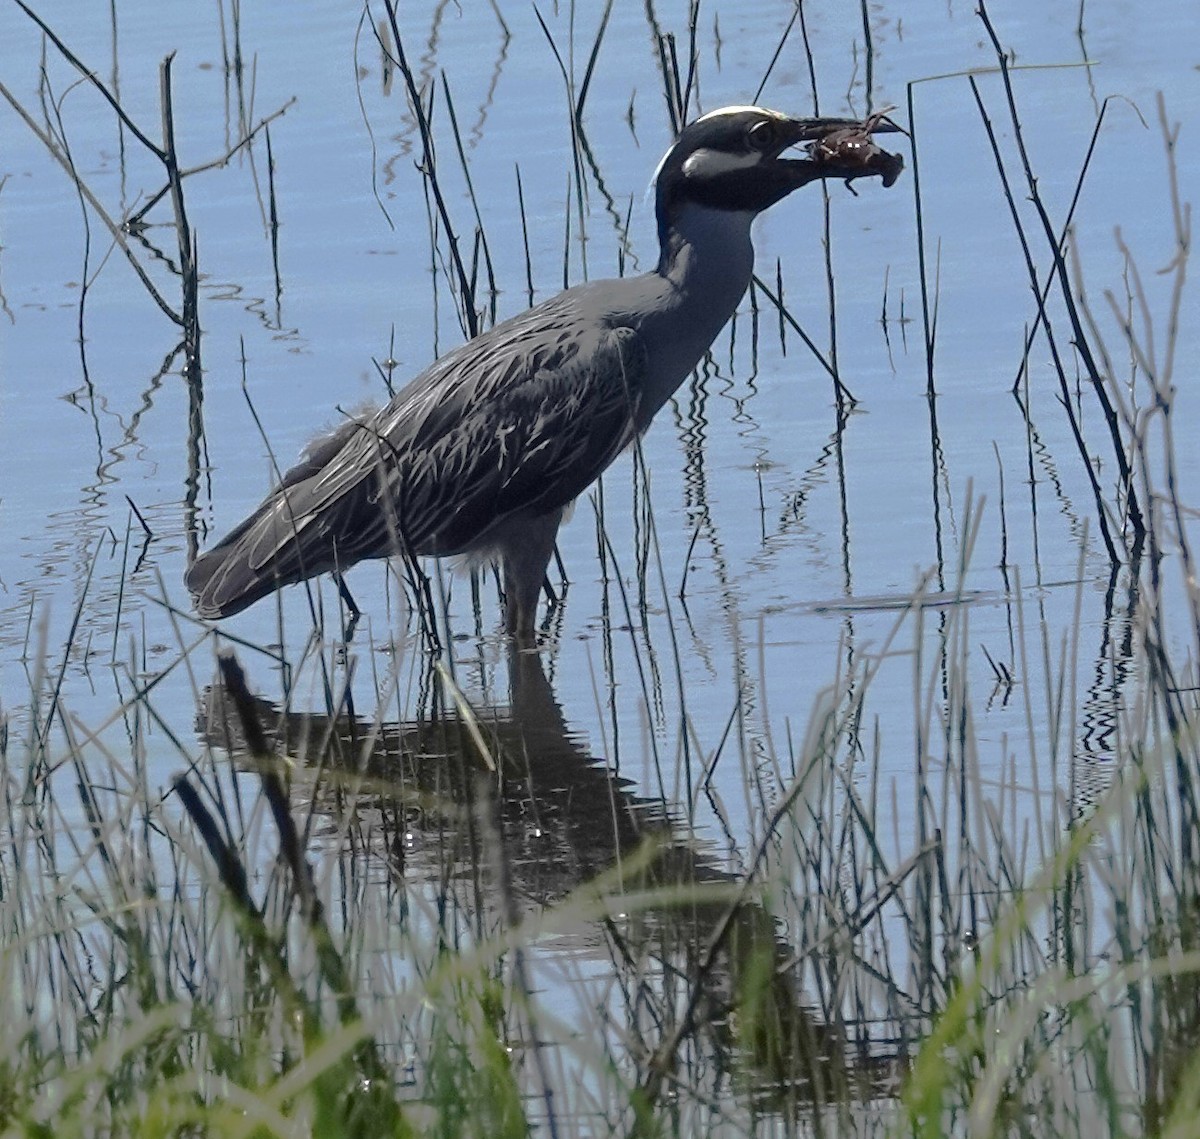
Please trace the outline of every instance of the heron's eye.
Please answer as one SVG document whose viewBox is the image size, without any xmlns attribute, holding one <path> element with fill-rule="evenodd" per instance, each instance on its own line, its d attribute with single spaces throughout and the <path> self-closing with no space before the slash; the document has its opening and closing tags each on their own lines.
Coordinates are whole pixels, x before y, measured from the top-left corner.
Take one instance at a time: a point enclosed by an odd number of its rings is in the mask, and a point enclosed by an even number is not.
<svg viewBox="0 0 1200 1139">
<path fill-rule="evenodd" d="M 778 143 L 778 132 L 776 124 L 770 120 L 762 120 L 751 127 L 748 133 L 748 139 L 752 147 L 760 151 L 768 151 Z"/>
</svg>

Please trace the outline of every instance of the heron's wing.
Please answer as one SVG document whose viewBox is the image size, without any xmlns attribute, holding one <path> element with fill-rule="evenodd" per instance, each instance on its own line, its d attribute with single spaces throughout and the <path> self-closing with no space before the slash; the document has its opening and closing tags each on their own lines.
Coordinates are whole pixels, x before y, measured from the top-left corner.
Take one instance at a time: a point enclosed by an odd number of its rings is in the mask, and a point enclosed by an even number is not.
<svg viewBox="0 0 1200 1139">
<path fill-rule="evenodd" d="M 632 439 L 647 365 L 646 350 L 636 330 L 568 319 L 548 325 L 544 315 L 538 320 L 518 318 L 444 357 L 375 416 L 344 428 L 346 442 L 318 471 L 309 459 L 302 478 L 290 471 L 277 494 L 274 522 L 246 535 L 250 565 L 286 577 L 298 570 L 289 563 L 299 558 L 305 575 L 404 550 L 416 553 L 459 553 L 487 546 L 490 534 L 511 519 L 541 515 L 564 506 L 588 486 Z"/>
</svg>

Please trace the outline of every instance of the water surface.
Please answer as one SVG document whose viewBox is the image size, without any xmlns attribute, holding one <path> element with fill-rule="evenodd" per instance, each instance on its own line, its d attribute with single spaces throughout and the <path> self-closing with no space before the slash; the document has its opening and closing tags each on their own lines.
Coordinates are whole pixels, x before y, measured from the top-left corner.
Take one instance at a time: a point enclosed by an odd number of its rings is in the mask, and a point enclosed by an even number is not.
<svg viewBox="0 0 1200 1139">
<path fill-rule="evenodd" d="M 766 75 L 794 9 L 785 3 L 702 5 L 693 112 L 756 99 L 789 112 L 858 115 L 913 94 L 928 283 L 937 312 L 930 401 L 912 164 L 896 188 L 828 186 L 829 292 L 823 190 L 803 190 L 758 223 L 758 265 L 858 402 L 840 418 L 830 377 L 762 296 L 749 300 L 705 367 L 663 411 L 643 446 L 649 489 L 634 455 L 621 458 L 559 537 L 570 586 L 544 659 L 580 764 L 598 760 L 695 838 L 710 867 L 742 869 L 768 803 L 791 771 L 814 701 L 838 677 L 877 663 L 862 719 L 871 782 L 896 791 L 891 833 L 899 856 L 920 840 L 912 789 L 918 767 L 947 761 L 920 748 L 923 700 L 937 704 L 946 608 L 963 609 L 982 783 L 1006 788 L 1014 823 L 1047 824 L 1046 801 L 1104 779 L 1119 712 L 1132 700 L 1129 577 L 1113 578 L 1085 468 L 1066 419 L 1045 338 L 1036 340 L 1023 377 L 1025 404 L 1011 394 L 1037 308 L 967 72 L 975 71 L 1044 280 L 1050 260 L 1026 191 L 994 53 L 971 6 L 871 7 L 869 53 L 857 8 L 806 7 L 812 74 L 797 25 Z M 203 629 L 163 607 L 189 608 L 182 581 L 192 527 L 204 546 L 243 518 L 312 435 L 363 401 L 387 398 L 376 364 L 391 358 L 399 382 L 463 339 L 444 264 L 435 257 L 413 119 L 396 78 L 385 84 L 379 48 L 355 5 L 247 6 L 236 29 L 244 71 L 228 70 L 236 30 L 230 12 L 126 2 L 108 8 L 46 3 L 37 9 L 157 139 L 159 61 L 173 50 L 178 148 L 189 165 L 222 155 L 240 129 L 294 100 L 272 125 L 279 278 L 272 251 L 265 139 L 186 183 L 202 276 L 202 479 L 189 493 L 189 397 L 174 350 L 178 337 L 46 148 L 12 112 L 4 111 L 0 198 L 3 361 L 0 402 L 0 698 L 14 739 L 34 731 L 29 710 L 57 690 L 60 713 L 100 727 L 142 681 L 172 668 L 156 689 L 147 768 L 161 786 L 202 747 L 196 693 L 212 676 L 208 642 L 174 667 Z M 445 102 L 448 85 L 495 273 L 497 319 L 529 304 L 516 178 L 521 175 L 535 301 L 574 281 L 650 269 L 656 258 L 649 175 L 672 137 L 654 35 L 643 5 L 617 2 L 587 93 L 583 187 L 575 183 L 569 106 L 558 65 L 530 7 L 471 5 L 405 5 L 405 50 L 436 98 L 434 129 L 449 206 L 469 254 L 475 223 Z M 1200 188 L 1200 154 L 1189 130 L 1200 104 L 1196 43 L 1178 33 L 1175 4 L 1088 3 L 1081 28 L 1043 4 L 996 9 L 1036 182 L 1055 225 L 1062 225 L 1102 102 L 1111 97 L 1075 216 L 1074 241 L 1089 299 L 1136 402 L 1147 399 L 1104 292 L 1127 308 L 1117 233 L 1137 259 L 1163 350 L 1173 236 L 1156 92 L 1184 128 L 1174 155 L 1185 200 Z M 43 95 L 80 176 L 115 218 L 158 190 L 162 174 L 96 96 L 51 52 Z M 362 713 L 384 687 L 395 724 L 417 716 L 422 656 L 395 581 L 376 563 L 349 578 L 366 616 L 349 653 Z M 494 588 L 485 582 L 477 630 L 467 578 L 450 577 L 452 654 L 458 684 L 484 709 L 509 704 Z M 303 589 L 227 622 L 237 637 L 279 650 L 299 670 L 293 709 L 321 711 L 324 679 L 305 648 L 313 624 Z M 40 33 L 12 7 L 0 17 L 0 80 L 40 124 Z M 160 203 L 137 256 L 166 298 L 178 303 L 170 210 Z M 1095 403 L 1082 380 L 1073 385 L 1087 450 L 1106 498 L 1114 501 L 1114 457 Z M 543 12 L 563 58 L 581 80 L 600 12 Z M 1176 343 L 1178 437 L 1196 420 L 1197 325 L 1186 308 Z M 282 675 L 267 656 L 249 656 L 251 684 L 278 702 Z M 686 5 L 658 11 L 660 29 L 687 43 Z M 1195 500 L 1197 451 L 1180 445 L 1183 501 Z M 1055 306 L 1055 334 L 1075 377 L 1068 324 Z M 336 593 L 323 582 L 328 640 L 336 640 Z M 1055 717 L 1062 700 L 1081 713 L 1065 732 Z M 906 602 L 919 589 L 927 604 L 905 620 Z M 1065 667 L 1068 691 L 1048 689 Z"/>
</svg>

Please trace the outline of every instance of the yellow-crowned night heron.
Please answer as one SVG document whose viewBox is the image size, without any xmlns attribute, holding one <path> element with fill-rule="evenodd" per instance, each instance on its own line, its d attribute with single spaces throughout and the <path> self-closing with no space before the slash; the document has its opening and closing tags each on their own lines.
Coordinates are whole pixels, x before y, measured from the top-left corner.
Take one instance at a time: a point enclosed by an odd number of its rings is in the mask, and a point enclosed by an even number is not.
<svg viewBox="0 0 1200 1139">
<path fill-rule="evenodd" d="M 348 421 L 312 447 L 252 515 L 191 565 L 186 580 L 202 617 L 232 615 L 282 586 L 328 572 L 339 574 L 360 560 L 396 554 L 496 558 L 503 570 L 507 628 L 522 644 L 534 640 L 536 604 L 564 512 L 650 421 L 703 357 L 751 282 L 754 255 L 749 232 L 755 216 L 813 179 L 881 174 L 890 185 L 902 163 L 869 144 L 868 132 L 893 126 L 831 119 L 796 119 L 757 107 L 728 107 L 687 125 L 658 168 L 655 200 L 661 256 L 653 273 L 575 286 L 482 334 L 438 360 L 375 414 Z M 808 157 L 781 158 L 785 149 L 810 142 Z"/>
</svg>

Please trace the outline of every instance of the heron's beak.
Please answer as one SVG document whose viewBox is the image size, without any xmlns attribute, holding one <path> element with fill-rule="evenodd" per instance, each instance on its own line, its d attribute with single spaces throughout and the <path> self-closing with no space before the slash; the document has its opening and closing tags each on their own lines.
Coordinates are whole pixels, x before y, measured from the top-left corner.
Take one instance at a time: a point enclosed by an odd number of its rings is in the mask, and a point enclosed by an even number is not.
<svg viewBox="0 0 1200 1139">
<path fill-rule="evenodd" d="M 857 178 L 879 176 L 886 188 L 894 184 L 904 167 L 903 155 L 886 152 L 874 142 L 872 135 L 880 133 L 907 133 L 883 111 L 863 120 L 839 118 L 799 118 L 787 120 L 786 140 L 776 156 L 776 164 L 785 167 L 796 187 L 817 179 L 840 178 L 848 183 Z M 781 156 L 789 147 L 806 144 L 808 157 L 804 159 L 786 159 Z"/>
<path fill-rule="evenodd" d="M 841 118 L 796 118 L 788 120 L 788 133 L 793 136 L 789 145 L 805 142 L 819 141 L 829 135 L 844 131 L 868 135 L 882 133 L 907 133 L 902 127 L 887 116 L 887 112 L 894 108 L 889 107 L 885 111 L 876 113 L 864 120 Z"/>
</svg>

